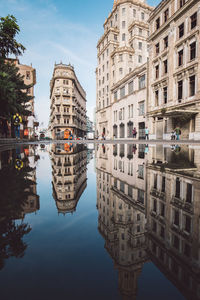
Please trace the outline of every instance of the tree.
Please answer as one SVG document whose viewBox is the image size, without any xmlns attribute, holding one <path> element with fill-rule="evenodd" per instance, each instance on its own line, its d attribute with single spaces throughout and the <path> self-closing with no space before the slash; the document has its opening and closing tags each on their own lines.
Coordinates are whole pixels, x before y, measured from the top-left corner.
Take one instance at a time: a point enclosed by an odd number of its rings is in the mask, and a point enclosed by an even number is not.
<svg viewBox="0 0 200 300">
<path fill-rule="evenodd" d="M 19 75 L 19 70 L 13 63 L 12 65 L 12 60 L 8 59 L 9 54 L 20 55 L 25 51 L 25 47 L 21 44 L 16 41 L 15 37 L 20 31 L 16 18 L 12 15 L 8 15 L 8 16 L 0 18 L 0 107 L 1 117 L 4 117 L 8 119 L 11 119 L 13 115 L 17 112 L 22 115 L 27 115 L 29 112 L 25 108 L 25 104 L 33 98 L 27 95 L 27 90 L 33 85 L 25 85 L 23 76 Z"/>
<path fill-rule="evenodd" d="M 12 15 L 8 15 L 8 16 L 0 18 L 0 56 L 5 59 L 10 55 L 8 54 L 13 54 L 16 56 L 22 55 L 22 53 L 26 50 L 24 46 L 20 43 L 18 43 L 15 39 L 16 34 L 19 34 L 20 30 L 19 26 L 18 26 L 16 18 Z"/>
<path fill-rule="evenodd" d="M 0 59 L 0 108 L 1 116 L 10 119 L 17 112 L 23 115 L 27 115 L 28 111 L 25 108 L 25 104 L 33 98 L 27 94 L 27 90 L 33 85 L 26 85 L 24 82 L 23 76 L 19 74 L 19 70 L 15 65 L 10 62 L 6 62 L 2 59 Z"/>
</svg>

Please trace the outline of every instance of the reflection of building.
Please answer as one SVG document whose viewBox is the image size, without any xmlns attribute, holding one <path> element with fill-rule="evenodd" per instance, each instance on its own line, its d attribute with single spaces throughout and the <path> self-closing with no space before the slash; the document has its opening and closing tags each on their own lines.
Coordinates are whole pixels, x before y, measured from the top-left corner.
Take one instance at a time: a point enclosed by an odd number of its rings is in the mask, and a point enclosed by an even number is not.
<svg viewBox="0 0 200 300">
<path fill-rule="evenodd" d="M 171 1 L 162 1 L 154 10 L 150 16 L 150 34 L 149 41 L 151 46 L 149 56 L 149 88 L 148 113 L 151 129 L 152 138 L 160 139 L 165 138 L 170 139 L 170 134 L 178 125 L 181 129 L 183 138 L 200 139 L 200 96 L 199 91 L 200 87 L 199 78 L 199 60 L 200 56 L 199 45 L 199 0 L 186 0 Z"/>
<path fill-rule="evenodd" d="M 76 76 L 73 66 L 60 63 L 61 64 L 55 64 L 52 78 L 50 84 L 51 111 L 50 121 L 52 137 L 55 138 L 57 133 L 66 129 L 67 129 L 74 135 L 83 137 L 86 132 L 86 94 L 79 82 Z"/>
<path fill-rule="evenodd" d="M 145 241 L 145 223 L 146 225 L 145 213 L 145 156 L 143 151 L 136 153 L 137 152 L 133 145 L 109 145 L 104 146 L 100 145 L 97 149 L 96 154 L 97 178 L 97 206 L 99 214 L 98 225 L 99 231 L 105 240 L 105 247 L 113 260 L 115 267 L 118 271 L 119 286 L 119 290 L 124 299 L 136 299 L 137 293 L 137 282 L 144 263 L 147 259 Z M 137 155 L 142 152 L 144 155 Z"/>
<path fill-rule="evenodd" d="M 53 145 L 51 151 L 52 169 L 53 181 L 52 179 L 53 189 L 53 195 L 57 206 L 58 212 L 63 213 L 74 212 L 80 197 L 85 189 L 87 184 L 87 176 L 86 172 L 87 168 L 87 150 L 84 145 L 62 144 L 64 145 Z"/>
<path fill-rule="evenodd" d="M 200 254 L 199 250 L 200 244 L 200 229 L 199 225 L 200 215 L 200 208 L 199 204 L 200 196 L 200 149 L 193 149 L 182 146 L 178 147 L 166 148 L 160 145 L 153 148 L 149 163 L 147 170 L 147 179 L 148 177 L 147 192 L 149 198 L 147 202 L 147 231 L 149 255 L 152 260 L 165 275 L 184 295 L 188 299 L 200 299 L 200 280 L 199 276 L 200 268 Z"/>
<path fill-rule="evenodd" d="M 146 91 L 146 65 L 148 53 L 147 41 L 148 35 L 148 19 L 152 8 L 146 4 L 146 1 L 142 0 L 136 1 L 134 0 L 124 1 L 119 0 L 114 2 L 112 11 L 109 15 L 104 24 L 104 33 L 97 44 L 98 56 L 98 66 L 96 70 L 96 83 L 97 87 L 96 102 L 96 133 L 98 136 L 104 134 L 108 139 L 114 136 L 119 138 L 132 137 L 132 131 L 135 126 L 139 134 L 140 128 L 140 136 L 142 139 L 145 123 L 144 117 L 145 113 Z"/>
</svg>

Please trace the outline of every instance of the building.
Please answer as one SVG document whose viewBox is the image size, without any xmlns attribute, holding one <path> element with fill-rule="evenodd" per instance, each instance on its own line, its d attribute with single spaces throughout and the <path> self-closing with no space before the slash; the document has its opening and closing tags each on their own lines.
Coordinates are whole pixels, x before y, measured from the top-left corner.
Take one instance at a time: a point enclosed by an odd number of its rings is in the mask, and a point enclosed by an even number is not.
<svg viewBox="0 0 200 300">
<path fill-rule="evenodd" d="M 147 114 L 149 123 L 151 138 L 160 139 L 170 139 L 170 134 L 176 127 L 180 127 L 181 131 L 181 137 L 187 139 L 200 139 L 200 62 L 199 40 L 200 16 L 200 5 L 198 0 L 164 0 L 152 12 L 149 19 L 150 32 L 149 41 L 150 45 L 149 58 L 149 85 L 148 83 L 149 90 Z"/>
<path fill-rule="evenodd" d="M 200 208 L 199 204 L 200 194 L 200 149 L 186 146 L 166 147 L 162 145 L 157 145 L 152 148 L 149 157 L 149 162 L 147 168 L 147 193 L 149 196 L 147 203 L 147 245 L 149 257 L 153 262 L 164 274 L 180 291 L 184 295 L 185 299 L 200 299 L 200 281 L 199 277 L 200 265 L 200 254 L 199 249 L 200 233 L 199 226 Z"/>
<path fill-rule="evenodd" d="M 136 127 L 141 139 L 144 134 L 145 118 L 144 120 L 147 93 L 146 86 L 146 81 L 148 49 L 148 45 L 147 41 L 149 28 L 148 27 L 148 20 L 152 7 L 148 6 L 145 1 L 127 0 L 119 0 L 114 2 L 112 11 L 109 15 L 104 24 L 104 33 L 98 42 L 97 46 L 98 54 L 98 66 L 96 70 L 96 83 L 97 87 L 96 104 L 96 135 L 99 136 L 103 135 L 107 138 L 117 137 L 120 138 L 131 137 L 132 133 L 132 128 Z"/>
<path fill-rule="evenodd" d="M 59 213 L 63 213 L 64 214 L 69 213 L 73 213 L 76 209 L 76 207 L 81 196 L 87 185 L 87 150 L 84 145 L 81 145 L 62 144 L 58 145 L 53 145 L 51 150 L 52 172 L 53 176 L 52 178 L 53 192 L 53 196 L 56 202 L 56 205 Z"/>
<path fill-rule="evenodd" d="M 73 66 L 60 63 L 61 64 L 55 64 L 52 78 L 50 84 L 51 113 L 50 118 L 50 124 L 51 128 L 52 138 L 56 138 L 56 134 L 60 132 L 65 130 L 69 130 L 73 135 L 81 137 L 85 136 L 86 130 L 86 94 L 79 82 L 76 76 Z"/>
<path fill-rule="evenodd" d="M 24 78 L 24 83 L 27 85 L 33 85 L 27 91 L 28 96 L 32 97 L 31 98 L 26 104 L 26 109 L 32 113 L 32 116 L 35 112 L 34 107 L 34 100 L 35 96 L 34 95 L 34 87 L 36 83 L 36 69 L 32 67 L 32 63 L 29 67 L 29 65 L 26 65 L 20 64 L 19 59 L 8 59 L 6 60 L 12 63 L 18 68 L 19 68 L 19 72 Z"/>
<path fill-rule="evenodd" d="M 118 271 L 118 287 L 123 300 L 136 299 L 137 295 L 138 279 L 141 273 L 144 264 L 147 260 L 145 231 L 146 221 L 145 211 L 146 193 L 145 195 L 146 180 L 145 167 L 146 159 L 144 151 L 144 147 L 136 148 L 135 145 L 97 145 L 96 154 L 97 180 L 97 195 L 98 223 L 98 228 L 100 233 L 105 240 L 105 247 L 112 259 L 116 270 Z M 133 175 L 138 173 L 138 176 Z"/>
</svg>

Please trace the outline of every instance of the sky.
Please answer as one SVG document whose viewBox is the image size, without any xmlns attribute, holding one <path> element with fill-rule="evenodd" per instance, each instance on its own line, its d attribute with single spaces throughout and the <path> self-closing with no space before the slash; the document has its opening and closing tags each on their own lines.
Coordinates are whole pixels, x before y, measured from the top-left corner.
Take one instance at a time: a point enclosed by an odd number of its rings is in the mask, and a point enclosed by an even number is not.
<svg viewBox="0 0 200 300">
<path fill-rule="evenodd" d="M 20 34 L 16 37 L 17 41 L 21 43 L 26 47 L 26 51 L 19 59 L 21 64 L 31 65 L 36 69 L 37 83 L 35 87 L 35 109 L 36 115 L 43 128 L 48 126 L 50 107 L 50 92 L 49 85 L 53 72 L 54 64 L 62 62 L 66 64 L 70 63 L 74 66 L 76 74 L 82 86 L 87 94 L 87 113 L 91 120 L 93 120 L 94 110 L 96 103 L 96 87 L 95 70 L 97 65 L 97 61 L 96 57 L 97 53 L 96 48 L 97 42 L 103 33 L 103 24 L 110 11 L 112 10 L 113 0 L 0 0 L 0 17 L 4 17 L 10 14 L 15 16 L 20 27 Z M 147 0 L 149 5 L 155 6 L 161 1 L 157 0 Z"/>
</svg>

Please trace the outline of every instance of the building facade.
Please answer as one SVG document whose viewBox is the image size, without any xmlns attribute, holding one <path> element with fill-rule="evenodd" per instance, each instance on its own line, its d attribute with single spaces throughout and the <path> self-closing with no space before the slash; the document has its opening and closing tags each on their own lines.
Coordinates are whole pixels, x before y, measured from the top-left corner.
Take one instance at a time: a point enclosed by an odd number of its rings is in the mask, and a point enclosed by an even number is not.
<svg viewBox="0 0 200 300">
<path fill-rule="evenodd" d="M 96 70 L 96 83 L 97 87 L 96 104 L 96 133 L 98 137 L 103 134 L 106 138 L 121 137 L 130 137 L 130 133 L 132 126 L 136 127 L 138 131 L 143 128 L 143 124 L 137 125 L 141 122 L 138 108 L 140 102 L 144 102 L 146 107 L 146 92 L 145 87 L 146 65 L 148 54 L 148 45 L 147 41 L 148 35 L 148 19 L 152 8 L 147 5 L 145 1 L 125 0 L 114 1 L 112 12 L 109 15 L 104 24 L 104 33 L 97 44 L 98 56 L 98 66 Z M 124 119 L 128 120 L 129 125 L 123 123 Z M 119 128 L 120 124 L 124 128 Z M 136 118 L 134 122 L 132 118 Z M 139 95 L 136 94 L 139 90 Z"/>
<path fill-rule="evenodd" d="M 150 35 L 149 40 L 150 46 L 148 75 L 149 79 L 149 90 L 147 116 L 148 115 L 151 137 L 158 139 L 170 139 L 170 133 L 178 126 L 181 130 L 181 137 L 187 139 L 200 139 L 200 66 L 199 62 L 200 58 L 199 44 L 200 12 L 200 5 L 198 0 L 165 0 L 158 5 L 151 14 L 149 20 Z"/>
<path fill-rule="evenodd" d="M 149 257 L 153 262 L 175 286 L 179 289 L 186 299 L 200 299 L 200 283 L 199 276 L 200 260 L 199 245 L 200 235 L 199 226 L 200 208 L 199 204 L 200 190 L 200 149 L 195 147 L 177 146 L 172 148 L 161 145 L 158 145 L 151 148 L 147 170 L 147 193 L 149 197 L 147 204 L 147 246 Z"/>
<path fill-rule="evenodd" d="M 61 145 L 53 145 L 51 150 L 52 172 L 53 176 L 52 178 L 53 192 L 53 196 L 56 202 L 56 205 L 59 213 L 73 213 L 76 209 L 76 207 L 80 197 L 85 189 L 87 185 L 87 150 L 84 145 L 76 145 L 65 144 Z"/>
<path fill-rule="evenodd" d="M 76 76 L 73 66 L 60 63 L 61 64 L 55 64 L 52 78 L 50 84 L 51 113 L 50 118 L 50 123 L 52 138 L 56 138 L 57 134 L 62 131 L 67 130 L 71 132 L 73 136 L 83 137 L 86 132 L 86 94 L 79 82 Z"/>
</svg>

